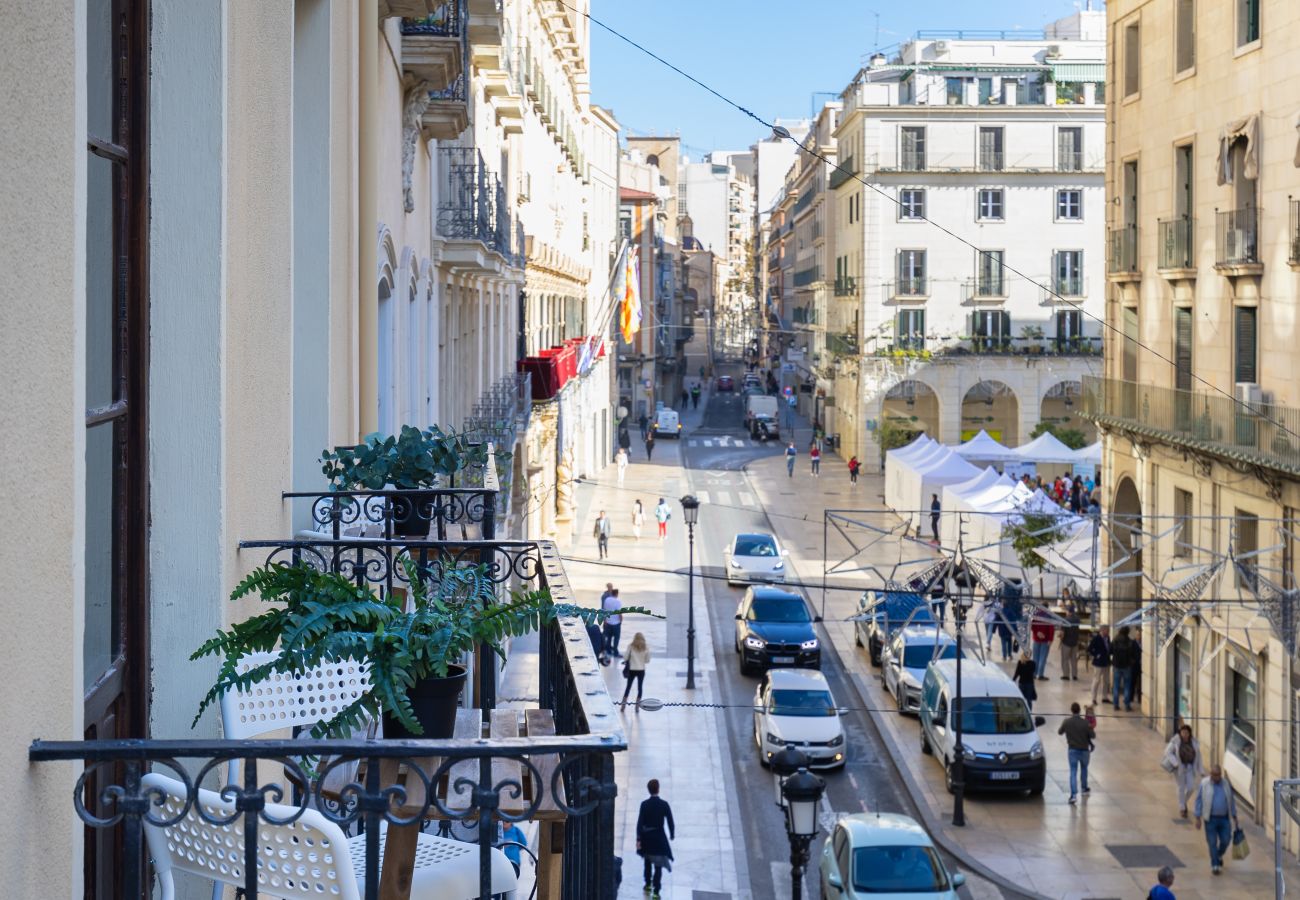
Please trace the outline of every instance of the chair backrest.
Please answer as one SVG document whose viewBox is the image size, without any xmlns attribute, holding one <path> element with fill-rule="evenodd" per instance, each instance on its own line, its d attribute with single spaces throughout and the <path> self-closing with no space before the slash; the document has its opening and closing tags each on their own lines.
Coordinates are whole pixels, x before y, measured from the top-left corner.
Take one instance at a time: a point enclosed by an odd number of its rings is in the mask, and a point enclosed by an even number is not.
<svg viewBox="0 0 1300 900">
<path fill-rule="evenodd" d="M 274 674 L 244 690 L 227 692 L 221 699 L 224 736 L 229 739 L 250 739 L 281 729 L 302 725 L 313 725 L 330 719 L 361 696 L 370 686 L 369 675 L 363 665 L 352 661 L 321 664 L 304 675 Z M 274 653 L 256 653 L 244 657 L 236 665 L 241 673 L 275 659 Z"/>
<path fill-rule="evenodd" d="M 258 824 L 258 887 L 265 895 L 290 900 L 331 897 L 341 900 L 360 900 L 349 844 L 341 829 L 315 809 L 306 809 L 292 824 L 274 825 L 262 820 Z M 244 817 L 235 815 L 235 803 L 210 790 L 199 789 L 196 802 L 176 824 L 165 828 L 146 823 L 146 837 L 165 900 L 174 896 L 173 872 L 180 871 L 242 887 L 244 883 Z M 178 816 L 187 798 L 185 784 L 155 772 L 143 777 L 143 785 L 164 795 L 162 806 L 151 808 L 151 816 L 161 819 Z M 264 815 L 284 819 L 294 814 L 297 808 L 267 803 Z M 199 808 L 215 818 L 235 818 L 227 825 L 214 825 L 199 816 Z"/>
</svg>

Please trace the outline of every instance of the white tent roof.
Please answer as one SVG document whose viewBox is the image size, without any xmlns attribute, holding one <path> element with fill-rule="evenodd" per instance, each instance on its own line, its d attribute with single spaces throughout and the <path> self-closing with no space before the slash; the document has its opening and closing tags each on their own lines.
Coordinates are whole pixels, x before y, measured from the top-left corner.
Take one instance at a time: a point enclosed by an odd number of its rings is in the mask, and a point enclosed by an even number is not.
<svg viewBox="0 0 1300 900">
<path fill-rule="evenodd" d="M 1102 443 L 1099 441 L 1075 451 L 1075 460 L 1079 462 L 1088 462 L 1100 464 L 1102 456 Z"/>
<path fill-rule="evenodd" d="M 1002 461 L 1017 459 L 1016 452 L 1002 444 L 988 434 L 985 430 L 981 429 L 977 435 L 970 440 L 956 447 L 955 451 L 964 458 L 992 461 Z"/>
<path fill-rule="evenodd" d="M 926 451 L 938 443 L 924 433 L 922 433 L 910 443 L 902 447 L 887 451 L 886 458 L 892 460 L 900 460 L 909 459 L 919 455 L 922 451 Z"/>
<path fill-rule="evenodd" d="M 977 476 L 962 482 L 946 486 L 944 492 L 945 499 L 952 497 L 953 499 L 960 498 L 977 493 L 1007 477 L 999 474 L 992 466 L 982 470 Z"/>
<path fill-rule="evenodd" d="M 1076 452 L 1068 447 L 1049 432 L 1045 432 L 1037 438 L 1015 449 L 1015 454 L 1022 459 L 1038 463 L 1073 463 L 1078 459 Z"/>
</svg>

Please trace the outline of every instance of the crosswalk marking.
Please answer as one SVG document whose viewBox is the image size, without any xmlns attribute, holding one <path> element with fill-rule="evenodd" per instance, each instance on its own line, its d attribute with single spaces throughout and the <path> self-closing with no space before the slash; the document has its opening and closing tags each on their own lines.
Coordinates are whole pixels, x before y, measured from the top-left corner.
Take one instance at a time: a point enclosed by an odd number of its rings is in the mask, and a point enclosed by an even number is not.
<svg viewBox="0 0 1300 900">
<path fill-rule="evenodd" d="M 708 491 L 702 490 L 698 490 L 696 493 L 697 499 L 703 504 L 710 504 L 710 496 Z"/>
<path fill-rule="evenodd" d="M 739 495 L 739 503 L 742 507 L 751 508 L 756 506 L 755 498 L 753 494 L 746 492 L 741 492 Z"/>
</svg>

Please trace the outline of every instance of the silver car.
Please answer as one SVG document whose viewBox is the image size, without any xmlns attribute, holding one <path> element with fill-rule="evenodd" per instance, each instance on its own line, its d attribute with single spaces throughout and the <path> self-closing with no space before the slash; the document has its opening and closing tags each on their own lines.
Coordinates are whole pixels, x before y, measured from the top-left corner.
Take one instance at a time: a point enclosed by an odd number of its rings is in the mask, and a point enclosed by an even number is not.
<svg viewBox="0 0 1300 900">
<path fill-rule="evenodd" d="M 728 546 L 726 552 L 727 559 L 726 568 L 728 583 L 732 585 L 751 583 L 781 583 L 785 581 L 785 558 L 789 553 L 781 548 L 775 536 L 765 533 L 742 533 L 736 535 Z"/>
</svg>

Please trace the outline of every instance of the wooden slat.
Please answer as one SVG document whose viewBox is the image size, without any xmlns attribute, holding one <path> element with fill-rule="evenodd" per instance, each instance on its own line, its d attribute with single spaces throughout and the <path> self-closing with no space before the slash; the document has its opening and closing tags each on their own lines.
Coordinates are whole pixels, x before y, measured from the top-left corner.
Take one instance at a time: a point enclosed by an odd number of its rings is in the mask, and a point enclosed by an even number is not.
<svg viewBox="0 0 1300 900">
<path fill-rule="evenodd" d="M 449 770 L 445 791 L 446 804 L 449 809 L 466 809 L 473 803 L 469 791 L 457 792 L 454 786 L 457 778 L 464 778 L 475 784 L 479 781 L 479 761 L 475 759 L 466 759 L 456 764 Z M 477 709 L 458 709 L 454 738 L 477 740 L 483 738 L 481 717 L 482 711 Z"/>
<path fill-rule="evenodd" d="M 563 882 L 564 818 L 551 791 L 551 781 L 559 762 L 557 753 L 529 757 L 540 774 L 540 784 L 532 785 L 534 796 L 539 792 L 543 798 L 535 817 L 539 820 L 538 845 L 537 900 L 561 900 Z M 525 725 L 529 737 L 540 738 L 554 736 L 556 732 L 553 711 L 545 709 L 530 709 L 525 711 Z M 556 788 L 562 798 L 564 790 L 561 779 Z"/>
<path fill-rule="evenodd" d="M 495 757 L 492 762 L 492 781 L 494 787 L 510 780 L 521 785 L 520 797 L 512 799 L 510 790 L 503 791 L 500 796 L 502 805 L 506 812 L 517 815 L 527 808 L 531 797 L 522 778 L 523 766 L 518 760 L 502 757 Z M 519 709 L 495 709 L 490 713 L 490 735 L 492 739 L 520 737 Z"/>
<path fill-rule="evenodd" d="M 543 797 L 537 813 L 557 813 L 559 808 L 551 791 L 551 781 L 559 762 L 557 754 L 531 756 L 530 760 L 540 774 L 541 784 L 532 787 L 534 794 L 540 793 Z M 542 709 L 530 709 L 525 711 L 525 720 L 528 737 L 550 737 L 556 734 L 554 716 L 552 710 Z M 557 784 L 557 789 L 563 799 L 563 786 L 562 779 Z"/>
</svg>

